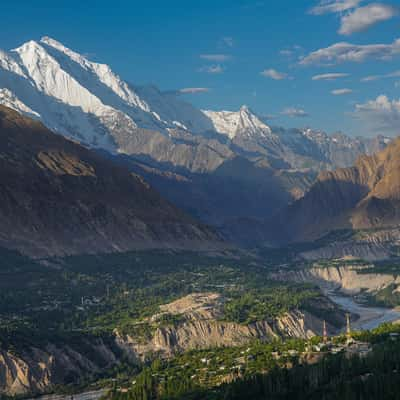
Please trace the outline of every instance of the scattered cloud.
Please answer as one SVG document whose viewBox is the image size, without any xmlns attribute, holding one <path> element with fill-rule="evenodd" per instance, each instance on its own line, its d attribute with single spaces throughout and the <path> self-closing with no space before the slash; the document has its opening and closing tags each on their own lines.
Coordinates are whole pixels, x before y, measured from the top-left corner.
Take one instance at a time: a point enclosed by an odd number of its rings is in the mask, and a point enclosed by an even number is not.
<svg viewBox="0 0 400 400">
<path fill-rule="evenodd" d="M 198 87 L 191 87 L 187 88 L 183 88 L 179 90 L 179 93 L 184 94 L 195 94 L 206 93 L 210 91 L 210 88 Z"/>
<path fill-rule="evenodd" d="M 279 54 L 282 56 L 286 57 L 290 57 L 302 51 L 304 49 L 300 46 L 298 45 L 294 45 L 281 50 L 280 50 Z"/>
<path fill-rule="evenodd" d="M 232 37 L 228 36 L 221 38 L 221 44 L 223 45 L 231 48 L 234 47 L 234 39 Z"/>
<path fill-rule="evenodd" d="M 396 39 L 392 44 L 380 44 L 358 45 L 345 42 L 336 43 L 328 47 L 317 50 L 300 59 L 299 64 L 302 65 L 333 65 L 346 62 L 362 62 L 368 59 L 386 60 L 390 60 L 394 57 L 400 55 L 400 39 Z"/>
<path fill-rule="evenodd" d="M 289 57 L 289 56 L 293 55 L 293 50 L 285 49 L 284 49 L 280 51 L 279 54 L 285 56 Z"/>
<path fill-rule="evenodd" d="M 357 7 L 363 0 L 324 0 L 310 10 L 310 14 L 317 15 L 321 15 L 331 13 L 338 13 L 343 12 Z"/>
<path fill-rule="evenodd" d="M 312 77 L 312 80 L 317 81 L 322 80 L 326 80 L 330 81 L 339 79 L 340 78 L 348 77 L 350 75 L 347 73 L 326 73 L 324 74 L 316 75 Z"/>
<path fill-rule="evenodd" d="M 375 81 L 383 79 L 392 78 L 399 78 L 400 76 L 400 70 L 398 70 L 391 73 L 380 75 L 372 75 L 365 77 L 361 79 L 361 82 L 368 82 Z"/>
<path fill-rule="evenodd" d="M 350 35 L 353 33 L 363 31 L 380 22 L 388 20 L 398 15 L 398 9 L 390 5 L 376 3 L 358 8 L 351 12 L 341 17 L 341 25 L 339 31 L 340 34 L 345 35 Z"/>
<path fill-rule="evenodd" d="M 222 54 L 201 54 L 200 57 L 202 59 L 215 62 L 225 62 L 230 60 L 231 58 L 231 56 L 230 55 Z"/>
<path fill-rule="evenodd" d="M 331 95 L 332 94 L 336 96 L 344 95 L 353 93 L 353 90 L 348 88 L 345 88 L 341 89 L 336 89 L 331 91 Z"/>
<path fill-rule="evenodd" d="M 381 76 L 379 75 L 371 75 L 366 77 L 365 77 L 360 80 L 362 82 L 368 82 L 375 81 L 381 79 Z"/>
<path fill-rule="evenodd" d="M 280 72 L 274 69 L 267 69 L 261 72 L 261 74 L 262 76 L 273 79 L 274 80 L 281 80 L 290 79 L 290 78 L 287 73 Z"/>
<path fill-rule="evenodd" d="M 395 71 L 384 76 L 384 77 L 389 78 L 396 78 L 400 77 L 400 70 L 396 70 L 398 71 Z"/>
<path fill-rule="evenodd" d="M 294 117 L 301 118 L 308 117 L 309 115 L 306 111 L 300 108 L 290 107 L 289 107 L 280 112 L 282 113 L 281 114 L 292 118 L 296 118 Z"/>
<path fill-rule="evenodd" d="M 220 65 L 213 65 L 209 66 L 205 66 L 199 69 L 199 72 L 203 72 L 211 74 L 220 74 L 224 72 L 225 68 Z"/>
<path fill-rule="evenodd" d="M 375 129 L 383 130 L 385 134 L 400 134 L 400 100 L 391 100 L 385 95 L 380 95 L 375 100 L 371 100 L 363 104 L 356 104 L 353 116 L 361 120 L 372 130 L 377 130 Z"/>
</svg>

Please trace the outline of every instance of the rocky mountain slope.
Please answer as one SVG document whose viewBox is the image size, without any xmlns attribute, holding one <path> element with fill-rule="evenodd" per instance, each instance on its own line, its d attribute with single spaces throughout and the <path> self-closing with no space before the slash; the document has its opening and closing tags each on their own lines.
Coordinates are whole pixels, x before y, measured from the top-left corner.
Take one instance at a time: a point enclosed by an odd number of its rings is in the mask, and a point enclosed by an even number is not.
<svg viewBox="0 0 400 400">
<path fill-rule="evenodd" d="M 19 351 L 8 349 L 0 349 L 0 395 L 14 396 L 19 395 L 31 395 L 43 393 L 58 385 L 64 385 L 70 383 L 78 383 L 88 378 L 93 377 L 118 364 L 121 357 L 121 352 L 115 343 L 98 339 L 86 341 L 80 339 L 71 345 L 57 345 L 49 343 L 43 348 L 32 346 Z"/>
<path fill-rule="evenodd" d="M 361 156 L 353 167 L 324 172 L 320 174 L 316 182 L 304 197 L 296 202 L 281 213 L 275 222 L 283 227 L 283 237 L 290 241 L 303 241 L 316 239 L 333 230 L 344 229 L 360 230 L 373 229 L 387 229 L 391 230 L 399 224 L 400 186 L 399 174 L 400 160 L 400 139 L 396 139 L 386 149 L 371 156 Z"/>
<path fill-rule="evenodd" d="M 4 247 L 15 248 L 34 256 L 121 251 L 132 249 L 155 248 L 205 249 L 218 247 L 221 243 L 215 234 L 167 202 L 140 177 L 73 142 L 51 132 L 41 124 L 0 105 L 0 228 L 0 244 Z"/>
</svg>

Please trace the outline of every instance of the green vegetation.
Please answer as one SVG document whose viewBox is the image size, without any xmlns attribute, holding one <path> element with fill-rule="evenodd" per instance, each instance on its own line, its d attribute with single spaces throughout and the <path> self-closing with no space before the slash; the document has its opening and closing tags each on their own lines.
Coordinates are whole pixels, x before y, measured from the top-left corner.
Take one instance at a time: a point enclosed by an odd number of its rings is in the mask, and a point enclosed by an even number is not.
<svg viewBox="0 0 400 400">
<path fill-rule="evenodd" d="M 232 299 L 225 304 L 224 311 L 224 316 L 226 320 L 240 323 L 247 324 L 262 320 L 270 320 L 283 314 L 293 309 L 306 308 L 310 299 L 314 299 L 320 296 L 320 292 L 315 286 L 307 285 L 286 285 L 270 283 L 269 287 L 259 288 L 249 288 L 244 291 L 239 290 L 231 291 L 229 294 Z"/>
<path fill-rule="evenodd" d="M 155 328 L 160 326 L 177 325 L 183 322 L 182 316 L 164 315 L 150 323 L 147 318 L 159 312 L 159 306 L 194 292 L 218 292 L 226 299 L 224 319 L 241 323 L 248 323 L 260 320 L 269 320 L 294 308 L 307 306 L 309 301 L 320 298 L 321 293 L 316 287 L 304 284 L 299 285 L 275 282 L 268 279 L 272 268 L 254 263 L 254 259 L 235 259 L 200 256 L 194 253 L 152 252 L 136 252 L 95 256 L 79 256 L 37 261 L 30 260 L 16 253 L 4 250 L 4 264 L 0 261 L 0 342 L 18 346 L 23 340 L 18 332 L 24 332 L 30 342 L 37 340 L 40 345 L 53 338 L 68 336 L 72 332 L 79 334 L 111 335 L 116 327 L 121 333 L 128 333 L 145 342 L 150 338 Z"/>
<path fill-rule="evenodd" d="M 356 354 L 352 356 L 346 353 L 318 353 L 313 356 L 306 349 L 318 342 L 320 338 L 315 338 L 310 342 L 294 340 L 284 342 L 278 341 L 269 344 L 257 343 L 241 348 L 214 349 L 190 352 L 169 361 L 156 361 L 131 380 L 124 383 L 129 389 L 127 393 L 114 390 L 109 395 L 110 400 L 159 400 L 176 399 L 209 400 L 280 399 L 295 400 L 312 399 L 341 400 L 364 399 L 399 399 L 398 386 L 400 382 L 400 341 L 397 337 L 391 337 L 390 333 L 400 334 L 400 325 L 385 324 L 373 331 L 355 333 L 354 338 L 372 343 L 372 352 L 362 357 Z M 334 340 L 339 343 L 344 342 L 344 337 L 339 337 Z"/>
</svg>

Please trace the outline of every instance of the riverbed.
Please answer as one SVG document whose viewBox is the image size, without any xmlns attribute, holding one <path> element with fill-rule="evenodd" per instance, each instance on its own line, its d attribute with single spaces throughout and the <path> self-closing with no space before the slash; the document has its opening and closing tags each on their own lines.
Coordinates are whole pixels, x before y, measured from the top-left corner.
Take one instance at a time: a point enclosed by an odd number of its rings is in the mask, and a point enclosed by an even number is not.
<svg viewBox="0 0 400 400">
<path fill-rule="evenodd" d="M 357 303 L 352 297 L 342 295 L 334 291 L 327 291 L 326 293 L 329 298 L 348 312 L 359 315 L 361 317 L 356 321 L 352 322 L 352 329 L 357 330 L 368 330 L 373 329 L 386 322 L 392 322 L 400 320 L 400 309 L 396 309 L 377 307 L 371 307 Z"/>
</svg>

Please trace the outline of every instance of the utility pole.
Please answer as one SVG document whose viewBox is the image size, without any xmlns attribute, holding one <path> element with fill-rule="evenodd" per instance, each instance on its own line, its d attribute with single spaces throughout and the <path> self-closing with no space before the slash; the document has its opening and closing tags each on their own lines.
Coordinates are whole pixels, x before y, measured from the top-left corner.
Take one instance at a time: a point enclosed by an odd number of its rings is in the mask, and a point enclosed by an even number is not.
<svg viewBox="0 0 400 400">
<path fill-rule="evenodd" d="M 351 332 L 350 315 L 349 313 L 346 313 L 346 333 L 347 343 L 350 343 L 352 340 Z"/>
</svg>

